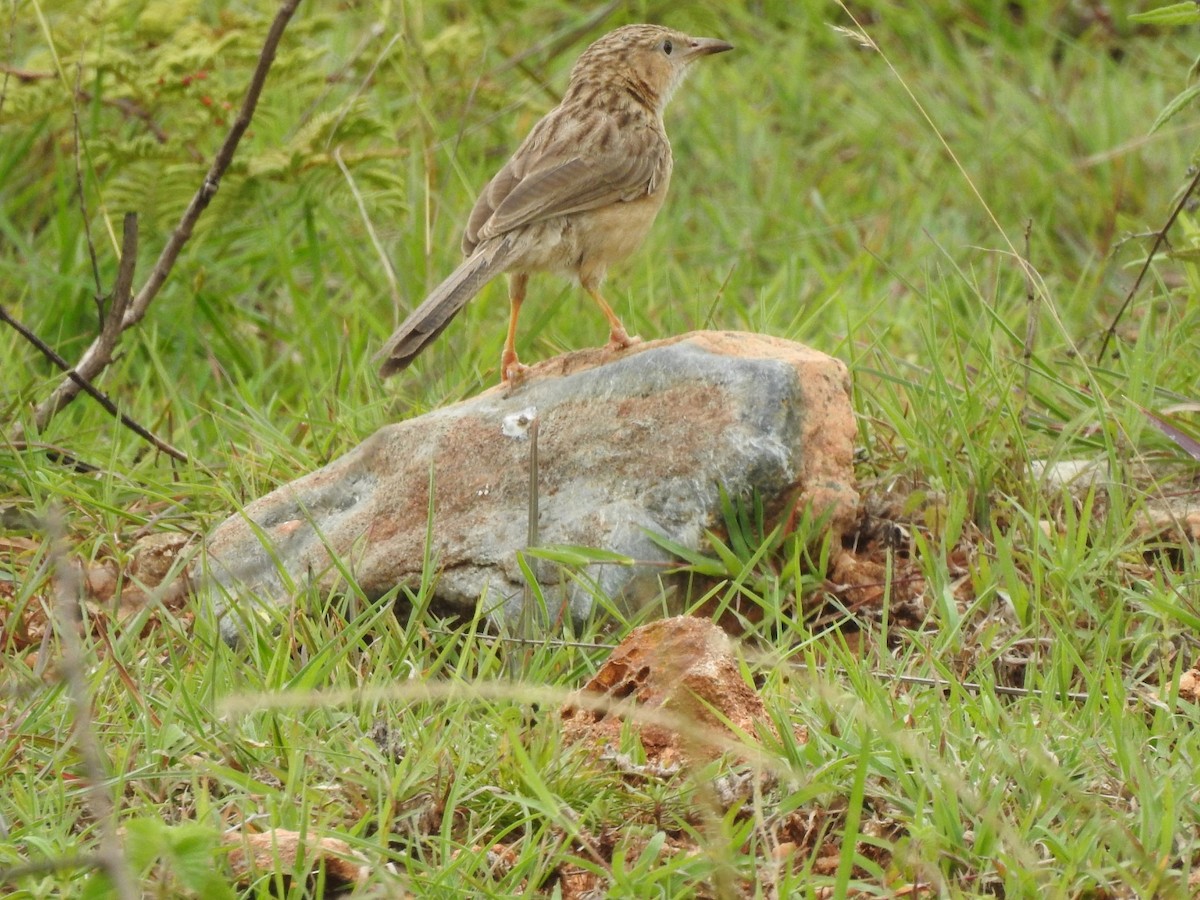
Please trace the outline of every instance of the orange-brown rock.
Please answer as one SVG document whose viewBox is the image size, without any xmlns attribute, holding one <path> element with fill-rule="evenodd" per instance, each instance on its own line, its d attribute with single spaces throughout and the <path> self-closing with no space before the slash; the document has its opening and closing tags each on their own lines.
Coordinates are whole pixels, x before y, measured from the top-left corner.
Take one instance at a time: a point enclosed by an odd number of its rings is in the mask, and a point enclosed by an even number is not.
<svg viewBox="0 0 1200 900">
<path fill-rule="evenodd" d="M 615 552 L 638 564 L 585 566 L 582 573 L 600 592 L 632 610 L 661 598 L 663 565 L 673 559 L 650 535 L 696 550 L 721 519 L 721 489 L 738 498 L 757 494 L 769 508 L 783 512 L 793 500 L 826 515 L 835 534 L 853 523 L 857 508 L 852 461 L 854 426 L 845 364 L 795 342 L 747 333 L 700 332 L 621 351 L 581 351 L 539 364 L 516 386 L 492 389 L 466 401 L 384 428 L 338 460 L 248 505 L 217 528 L 205 543 L 206 572 L 225 635 L 233 640 L 258 605 L 286 606 L 299 586 L 315 583 L 325 591 L 349 574 L 368 598 L 421 582 L 427 559 L 435 562 L 433 608 L 470 616 L 484 596 L 494 616 L 513 621 L 519 615 L 526 582 L 517 554 L 528 545 L 533 422 L 537 420 L 537 543 L 575 545 Z M 594 590 L 546 563 L 534 563 L 554 622 L 565 615 L 583 621 L 593 613 Z"/>
<path fill-rule="evenodd" d="M 632 725 L 649 760 L 661 766 L 718 755 L 738 739 L 726 722 L 743 734 L 754 736 L 760 727 L 775 732 L 758 693 L 743 679 L 730 636 L 708 620 L 684 616 L 661 620 L 636 628 L 616 649 L 594 677 L 562 711 L 564 739 L 568 742 L 586 742 L 599 751 L 618 746 L 628 718 L 618 701 L 635 704 L 638 713 Z"/>
<path fill-rule="evenodd" d="M 230 833 L 225 836 L 224 843 L 230 847 L 228 857 L 230 866 L 239 881 L 251 881 L 263 873 L 279 871 L 288 874 L 324 867 L 327 879 L 334 885 L 353 886 L 364 882 L 369 873 L 365 860 L 344 840 L 311 835 L 283 829 L 257 833 Z"/>
<path fill-rule="evenodd" d="M 1200 703 L 1200 662 L 1180 676 L 1178 687 L 1178 695 L 1180 699 L 1195 703 Z"/>
</svg>

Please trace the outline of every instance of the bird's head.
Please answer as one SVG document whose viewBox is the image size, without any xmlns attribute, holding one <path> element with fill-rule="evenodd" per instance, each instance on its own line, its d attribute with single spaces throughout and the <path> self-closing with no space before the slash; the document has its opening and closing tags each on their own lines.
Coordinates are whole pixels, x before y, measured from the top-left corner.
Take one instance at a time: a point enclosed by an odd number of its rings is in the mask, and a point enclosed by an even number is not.
<svg viewBox="0 0 1200 900">
<path fill-rule="evenodd" d="M 625 85 L 641 100 L 656 111 L 661 112 L 693 63 L 700 58 L 734 49 L 731 44 L 718 39 L 695 37 L 661 26 L 644 24 L 622 26 L 603 36 L 587 48 L 577 61 L 571 76 L 572 87 L 602 80 Z"/>
</svg>

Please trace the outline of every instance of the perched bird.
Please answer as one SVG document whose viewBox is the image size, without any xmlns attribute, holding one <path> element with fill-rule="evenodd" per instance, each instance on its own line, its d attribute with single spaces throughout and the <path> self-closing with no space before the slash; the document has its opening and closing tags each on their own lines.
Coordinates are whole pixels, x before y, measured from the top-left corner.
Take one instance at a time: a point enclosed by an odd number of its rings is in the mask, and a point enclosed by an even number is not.
<svg viewBox="0 0 1200 900">
<path fill-rule="evenodd" d="M 575 63 L 562 102 L 537 123 L 515 153 L 485 187 L 471 212 L 461 246 L 467 259 L 412 312 L 377 355 L 382 378 L 403 370 L 487 282 L 502 272 L 510 273 L 510 317 L 501 362 L 501 382 L 519 378 L 526 368 L 519 363 L 515 347 L 516 323 L 531 271 L 551 271 L 577 278 L 610 323 L 610 345 L 620 349 L 634 342 L 599 290 L 608 266 L 627 257 L 641 245 L 666 195 L 674 161 L 662 119 L 664 109 L 693 62 L 703 57 L 733 49 L 729 43 L 711 38 L 696 38 L 664 27 L 643 24 L 620 27 L 591 44 Z"/>
</svg>

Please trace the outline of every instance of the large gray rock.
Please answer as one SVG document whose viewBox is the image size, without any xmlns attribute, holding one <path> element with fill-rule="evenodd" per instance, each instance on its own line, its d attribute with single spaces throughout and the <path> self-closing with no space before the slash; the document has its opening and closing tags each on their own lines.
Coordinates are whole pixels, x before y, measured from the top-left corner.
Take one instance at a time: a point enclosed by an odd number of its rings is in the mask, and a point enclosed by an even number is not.
<svg viewBox="0 0 1200 900">
<path fill-rule="evenodd" d="M 516 556 L 529 539 L 530 420 L 538 425 L 538 543 L 579 545 L 610 550 L 653 564 L 670 558 L 647 534 L 659 534 L 690 548 L 702 548 L 704 531 L 720 522 L 719 485 L 734 496 L 757 490 L 767 501 L 785 502 L 798 490 L 802 502 L 827 513 L 836 532 L 852 522 L 857 504 L 852 471 L 853 422 L 845 364 L 796 343 L 745 333 L 702 332 L 616 351 L 586 350 L 541 363 L 515 388 L 498 387 L 463 402 L 381 429 L 349 454 L 253 503 L 218 526 L 205 543 L 206 573 L 220 612 L 247 611 L 254 603 L 289 604 L 295 588 L 314 582 L 326 588 L 340 577 L 332 551 L 368 597 L 379 597 L 399 585 L 418 586 L 426 556 L 433 562 L 437 608 L 472 615 L 481 600 L 494 615 L 508 619 L 519 613 L 525 584 Z M 585 572 L 606 595 L 633 609 L 659 595 L 662 566 L 594 565 Z M 576 620 L 591 614 L 592 593 L 540 566 L 538 572 L 555 616 L 564 602 Z M 227 635 L 237 634 L 236 615 L 222 622 Z"/>
</svg>

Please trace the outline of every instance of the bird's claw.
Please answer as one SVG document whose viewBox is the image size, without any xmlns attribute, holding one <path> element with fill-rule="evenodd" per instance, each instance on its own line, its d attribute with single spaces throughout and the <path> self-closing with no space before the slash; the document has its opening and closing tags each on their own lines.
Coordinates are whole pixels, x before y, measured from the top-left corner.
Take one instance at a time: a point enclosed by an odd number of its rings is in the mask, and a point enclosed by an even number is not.
<svg viewBox="0 0 1200 900">
<path fill-rule="evenodd" d="M 507 385 L 515 385 L 520 383 L 527 375 L 531 371 L 531 367 L 521 364 L 515 353 L 510 354 L 506 353 L 502 356 L 501 365 L 501 383 Z"/>
<path fill-rule="evenodd" d="M 642 342 L 641 338 L 637 336 L 631 336 L 622 328 L 618 329 L 613 329 L 610 333 L 610 339 L 605 349 L 612 350 L 621 350 Z"/>
</svg>

